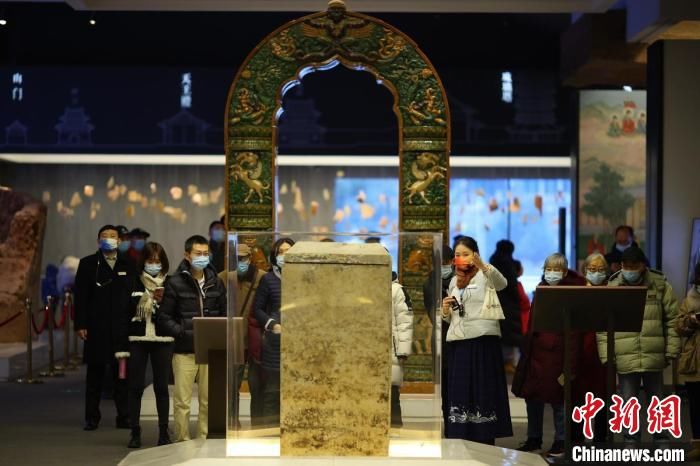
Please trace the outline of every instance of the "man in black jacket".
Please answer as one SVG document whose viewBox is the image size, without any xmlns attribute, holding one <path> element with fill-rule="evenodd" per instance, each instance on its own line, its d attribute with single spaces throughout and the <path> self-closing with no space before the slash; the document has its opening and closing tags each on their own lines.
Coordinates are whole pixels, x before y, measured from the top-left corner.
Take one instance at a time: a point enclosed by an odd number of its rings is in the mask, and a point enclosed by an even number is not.
<svg viewBox="0 0 700 466">
<path fill-rule="evenodd" d="M 173 398 L 175 429 L 175 441 L 190 440 L 189 425 L 189 415 L 193 386 L 196 380 L 198 387 L 199 412 L 197 437 L 206 438 L 208 431 L 207 417 L 208 411 L 208 365 L 196 365 L 194 352 L 193 317 L 226 316 L 226 288 L 209 261 L 209 245 L 207 239 L 198 235 L 189 238 L 185 244 L 185 258 L 181 263 L 176 272 L 166 283 L 164 295 L 158 314 L 158 323 L 164 334 L 175 337 L 175 344 L 172 364 L 175 382 Z"/>
<path fill-rule="evenodd" d="M 114 396 L 117 412 L 116 424 L 118 428 L 129 428 L 126 380 L 118 378 L 118 357 L 128 357 L 126 344 L 119 336 L 124 334 L 120 326 L 124 325 L 131 288 L 136 272 L 128 260 L 117 253 L 119 238 L 117 228 L 111 225 L 105 225 L 98 231 L 98 241 L 99 249 L 96 253 L 81 259 L 77 270 L 74 289 L 75 299 L 75 328 L 79 336 L 84 342 L 84 356 L 87 364 L 84 430 L 96 430 L 101 418 L 99 407 L 105 370 L 109 366 L 114 382 Z"/>
</svg>

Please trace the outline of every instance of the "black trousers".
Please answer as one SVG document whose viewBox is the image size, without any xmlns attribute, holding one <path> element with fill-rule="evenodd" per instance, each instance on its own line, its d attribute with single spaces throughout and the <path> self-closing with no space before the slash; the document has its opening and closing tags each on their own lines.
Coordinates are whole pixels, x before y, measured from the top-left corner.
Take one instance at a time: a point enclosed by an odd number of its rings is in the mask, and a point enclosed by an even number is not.
<svg viewBox="0 0 700 466">
<path fill-rule="evenodd" d="M 260 426 L 263 424 L 264 402 L 265 376 L 264 371 L 259 363 L 250 358 L 248 365 L 248 382 L 251 399 L 250 405 L 251 423 L 253 427 Z"/>
<path fill-rule="evenodd" d="M 400 401 L 400 386 L 391 385 L 391 427 L 403 427 L 402 416 Z"/>
<path fill-rule="evenodd" d="M 263 396 L 263 425 L 267 427 L 276 427 L 280 425 L 280 371 L 270 370 L 265 370 L 265 384 Z"/>
<path fill-rule="evenodd" d="M 128 405 L 129 417 L 132 427 L 139 426 L 142 396 L 145 388 L 145 377 L 148 360 L 150 356 L 153 375 L 153 384 L 159 421 L 159 425 L 168 425 L 169 401 L 168 382 L 173 350 L 173 344 L 160 342 L 130 342 L 129 350 L 130 354 L 128 365 Z"/>
<path fill-rule="evenodd" d="M 117 412 L 117 421 L 128 421 L 128 391 L 127 380 L 118 378 L 118 359 L 112 358 L 109 363 L 87 363 L 86 386 L 85 411 L 85 421 L 97 424 L 101 421 L 101 413 L 99 407 L 103 386 L 105 370 L 109 370 L 114 384 L 113 396 Z"/>
<path fill-rule="evenodd" d="M 686 382 L 685 384 L 689 401 L 690 414 L 692 433 L 692 438 L 695 440 L 700 440 L 700 382 Z"/>
</svg>

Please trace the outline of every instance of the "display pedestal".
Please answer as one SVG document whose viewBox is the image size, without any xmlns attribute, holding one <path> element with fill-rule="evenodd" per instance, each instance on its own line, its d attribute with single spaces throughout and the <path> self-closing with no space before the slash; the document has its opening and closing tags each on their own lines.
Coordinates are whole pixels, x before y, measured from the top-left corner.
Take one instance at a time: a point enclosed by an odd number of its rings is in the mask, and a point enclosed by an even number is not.
<svg viewBox="0 0 700 466">
<path fill-rule="evenodd" d="M 533 331 L 538 332 L 555 332 L 564 334 L 564 396 L 565 460 L 570 460 L 572 444 L 570 423 L 572 410 L 571 369 L 571 331 L 587 332 L 591 331 L 600 332 L 606 331 L 608 340 L 607 350 L 608 354 L 608 400 L 614 392 L 615 364 L 614 332 L 637 332 L 641 331 L 645 307 L 647 288 L 642 286 L 615 287 L 551 286 L 539 286 L 535 293 L 533 316 Z M 612 442 L 612 432 L 608 431 L 608 440 Z"/>
<path fill-rule="evenodd" d="M 195 363 L 208 365 L 208 434 L 209 438 L 226 438 L 226 388 L 227 380 L 226 351 L 227 317 L 196 317 L 193 319 L 195 350 Z"/>
<path fill-rule="evenodd" d="M 426 466 L 433 465 L 477 466 L 492 465 L 547 466 L 547 462 L 538 454 L 528 453 L 461 440 L 444 439 L 433 442 L 402 440 L 398 438 L 391 438 L 389 445 L 390 457 L 279 457 L 279 438 L 274 439 L 228 440 L 194 440 L 131 452 L 120 462 L 118 466 L 139 466 L 145 464 L 152 466 L 170 466 L 174 464 L 190 466 L 235 465 L 250 465 L 253 461 L 256 466 L 312 465 L 317 466 L 345 465 L 349 466 L 388 465 L 396 466 L 401 464 Z M 254 454 L 247 456 L 227 456 L 227 450 L 231 451 L 231 445 L 235 445 L 240 451 L 245 449 Z M 277 455 L 263 456 L 276 450 Z"/>
</svg>

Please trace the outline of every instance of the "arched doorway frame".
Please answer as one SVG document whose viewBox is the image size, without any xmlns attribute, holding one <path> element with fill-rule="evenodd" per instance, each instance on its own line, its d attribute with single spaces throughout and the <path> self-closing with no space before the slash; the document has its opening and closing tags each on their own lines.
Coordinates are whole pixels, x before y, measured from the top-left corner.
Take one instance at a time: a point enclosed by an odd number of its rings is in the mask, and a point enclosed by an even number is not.
<svg viewBox="0 0 700 466">
<path fill-rule="evenodd" d="M 277 146 L 277 122 L 285 91 L 292 87 L 310 70 L 321 70 L 337 62 L 349 68 L 368 71 L 391 92 L 394 98 L 393 110 L 399 122 L 399 231 L 442 231 L 447 238 L 449 226 L 449 157 L 451 145 L 450 111 L 444 87 L 435 67 L 412 39 L 398 29 L 379 19 L 359 13 L 347 11 L 342 0 L 330 0 L 327 11 L 313 14 L 288 22 L 272 32 L 251 51 L 237 72 L 228 93 L 225 122 L 226 178 L 226 223 L 229 230 L 275 230 L 276 208 L 275 186 Z"/>
</svg>

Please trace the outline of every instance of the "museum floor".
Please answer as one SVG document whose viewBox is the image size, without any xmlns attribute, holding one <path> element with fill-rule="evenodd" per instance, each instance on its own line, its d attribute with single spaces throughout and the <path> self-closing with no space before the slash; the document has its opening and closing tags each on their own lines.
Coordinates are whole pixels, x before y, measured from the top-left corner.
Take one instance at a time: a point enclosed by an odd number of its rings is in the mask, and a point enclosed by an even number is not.
<svg viewBox="0 0 700 466">
<path fill-rule="evenodd" d="M 0 383 L 0 395 L 2 402 L 2 410 L 0 428 L 0 457 L 5 465 L 84 465 L 97 466 L 118 464 L 131 451 L 126 448 L 129 430 L 117 430 L 114 426 L 114 407 L 112 401 L 104 400 L 102 404 L 103 421 L 99 429 L 93 432 L 84 432 L 82 428 L 84 385 L 84 367 L 78 372 L 73 372 L 64 378 L 46 380 L 44 384 L 29 386 L 7 383 Z M 497 446 L 514 449 L 525 437 L 526 427 L 525 408 L 523 400 L 511 398 L 514 437 L 497 440 Z M 156 444 L 157 431 L 153 394 L 150 386 L 144 395 L 144 415 L 142 421 L 144 447 Z M 546 410 L 544 428 L 545 441 L 548 446 L 553 434 L 551 410 Z M 271 463 L 263 461 L 255 463 L 261 465 Z M 684 432 L 691 431 L 686 424 Z M 192 433 L 196 429 L 193 422 Z M 145 448 L 138 452 L 146 452 Z"/>
</svg>

